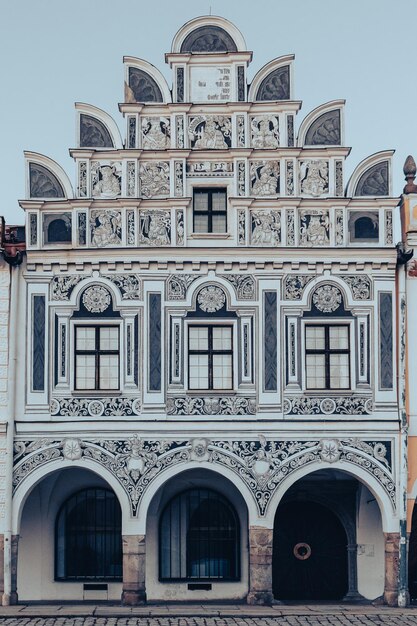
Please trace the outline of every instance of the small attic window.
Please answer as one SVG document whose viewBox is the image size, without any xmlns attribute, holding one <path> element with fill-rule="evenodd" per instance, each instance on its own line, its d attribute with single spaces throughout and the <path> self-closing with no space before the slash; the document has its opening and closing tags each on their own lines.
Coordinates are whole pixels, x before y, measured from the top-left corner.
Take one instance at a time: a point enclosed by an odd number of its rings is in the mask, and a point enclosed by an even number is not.
<svg viewBox="0 0 417 626">
<path fill-rule="evenodd" d="M 44 244 L 67 243 L 71 243 L 72 239 L 71 217 L 71 213 L 55 213 L 53 214 L 45 215 L 43 219 L 43 224 Z"/>
<path fill-rule="evenodd" d="M 350 243 L 370 243 L 379 241 L 379 217 L 377 212 L 354 212 L 350 213 L 348 226 L 350 239 Z"/>
<path fill-rule="evenodd" d="M 237 48 L 236 44 L 230 35 L 223 29 L 217 26 L 212 25 L 208 26 L 202 26 L 189 33 L 181 45 L 181 53 L 214 53 L 237 52 Z"/>
</svg>

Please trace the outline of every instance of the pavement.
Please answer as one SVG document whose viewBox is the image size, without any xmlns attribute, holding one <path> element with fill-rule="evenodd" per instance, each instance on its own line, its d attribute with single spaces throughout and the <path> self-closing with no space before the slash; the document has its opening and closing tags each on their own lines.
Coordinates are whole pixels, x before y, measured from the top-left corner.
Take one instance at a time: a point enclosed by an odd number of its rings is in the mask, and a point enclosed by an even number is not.
<svg viewBox="0 0 417 626">
<path fill-rule="evenodd" d="M 244 604 L 164 604 L 129 607 L 106 603 L 100 604 L 22 604 L 0 608 L 0 626 L 235 626 L 399 626 L 417 626 L 417 606 L 404 609 L 360 604 L 322 604 L 300 605 L 249 606 Z"/>
</svg>

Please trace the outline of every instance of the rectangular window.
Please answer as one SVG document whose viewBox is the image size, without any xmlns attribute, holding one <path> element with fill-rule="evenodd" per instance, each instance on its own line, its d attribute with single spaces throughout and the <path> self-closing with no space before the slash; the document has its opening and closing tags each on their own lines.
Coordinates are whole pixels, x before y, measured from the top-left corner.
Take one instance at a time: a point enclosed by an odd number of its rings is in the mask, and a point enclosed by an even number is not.
<svg viewBox="0 0 417 626">
<path fill-rule="evenodd" d="M 190 326 L 188 335 L 189 381 L 189 389 L 198 390 L 229 390 L 233 388 L 233 371 L 232 326 Z"/>
<path fill-rule="evenodd" d="M 119 328 L 115 326 L 75 326 L 75 390 L 119 390 Z"/>
<path fill-rule="evenodd" d="M 350 364 L 349 331 L 349 325 L 307 325 L 305 329 L 306 389 L 350 389 Z"/>
<path fill-rule="evenodd" d="M 196 233 L 225 233 L 227 229 L 227 198 L 226 189 L 206 188 L 208 189 L 195 189 L 193 200 L 193 231 Z"/>
</svg>

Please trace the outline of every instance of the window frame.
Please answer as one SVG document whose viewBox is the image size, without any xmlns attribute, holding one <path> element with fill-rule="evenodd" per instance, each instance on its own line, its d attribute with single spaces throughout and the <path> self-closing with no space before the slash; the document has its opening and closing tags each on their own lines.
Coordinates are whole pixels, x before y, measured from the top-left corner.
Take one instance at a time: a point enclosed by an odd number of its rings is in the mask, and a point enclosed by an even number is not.
<svg viewBox="0 0 417 626">
<path fill-rule="evenodd" d="M 194 187 L 193 190 L 192 219 L 193 231 L 192 229 L 193 234 L 200 235 L 216 235 L 221 236 L 228 233 L 228 190 L 227 186 L 222 187 L 216 186 L 210 187 Z M 212 206 L 213 204 L 213 197 L 214 193 L 218 193 L 223 191 L 225 198 L 225 207 L 224 211 L 213 210 Z M 195 210 L 195 201 L 196 195 L 206 193 L 208 194 L 208 202 L 207 211 Z M 197 231 L 195 227 L 195 216 L 197 215 L 207 216 L 208 220 L 208 226 L 207 231 Z M 225 219 L 225 227 L 223 231 L 213 231 L 213 217 L 218 215 L 224 215 Z"/>
<path fill-rule="evenodd" d="M 343 319 L 339 318 L 325 321 L 318 319 L 303 321 L 302 328 L 302 359 L 303 363 L 302 374 L 302 386 L 305 391 L 309 393 L 345 393 L 353 391 L 356 386 L 356 382 L 354 374 L 355 352 L 355 333 L 354 320 Z M 330 384 L 331 379 L 330 372 L 330 354 L 348 354 L 349 387 L 331 387 Z M 307 354 L 325 354 L 325 375 L 326 387 L 307 387 Z M 308 327 L 325 327 L 325 348 L 321 350 L 306 349 L 306 335 Z M 346 327 L 348 331 L 348 348 L 344 349 L 329 349 L 329 336 L 331 327 Z"/>
<path fill-rule="evenodd" d="M 111 323 L 111 320 L 98 323 L 97 320 L 82 320 L 72 321 L 72 343 L 71 356 L 73 360 L 71 371 L 72 373 L 72 382 L 71 386 L 76 394 L 89 394 L 93 393 L 98 394 L 121 393 L 121 383 L 123 379 L 122 364 L 123 360 L 121 346 L 123 346 L 122 327 L 121 322 Z M 100 383 L 99 374 L 100 369 L 99 362 L 99 356 L 108 354 L 111 355 L 117 354 L 118 358 L 117 375 L 118 373 L 118 384 L 117 388 L 100 388 L 99 383 Z M 86 389 L 77 388 L 77 355 L 95 355 L 95 387 Z M 91 351 L 77 350 L 77 328 L 95 328 L 95 349 Z M 100 330 L 105 328 L 117 328 L 118 332 L 118 350 L 98 350 L 100 337 Z"/>
<path fill-rule="evenodd" d="M 237 337 L 237 325 L 235 320 L 221 318 L 209 321 L 205 318 L 201 318 L 194 320 L 186 321 L 184 337 L 185 337 L 185 351 L 186 358 L 185 387 L 191 394 L 196 394 L 209 392 L 210 394 L 225 393 L 234 393 L 237 387 L 237 363 L 236 361 L 237 355 L 235 346 L 238 346 Z M 189 331 L 191 327 L 231 327 L 231 350 L 223 352 L 221 351 L 215 353 L 217 354 L 226 353 L 231 355 L 232 377 L 231 375 L 232 386 L 227 389 L 199 388 L 190 388 L 190 366 Z M 203 353 L 199 351 L 190 351 L 194 354 Z M 210 380 L 210 372 L 209 377 Z"/>
</svg>

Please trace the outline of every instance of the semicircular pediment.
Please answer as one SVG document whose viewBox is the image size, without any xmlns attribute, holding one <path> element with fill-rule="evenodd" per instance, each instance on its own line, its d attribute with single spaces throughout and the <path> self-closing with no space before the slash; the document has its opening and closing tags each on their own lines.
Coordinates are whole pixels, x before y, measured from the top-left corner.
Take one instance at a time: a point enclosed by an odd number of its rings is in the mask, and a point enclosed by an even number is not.
<svg viewBox="0 0 417 626">
<path fill-rule="evenodd" d="M 219 26 L 213 25 L 204 25 L 194 30 L 187 35 L 181 46 L 181 53 L 213 53 L 236 52 L 237 48 L 236 43 L 228 32 Z"/>
</svg>

